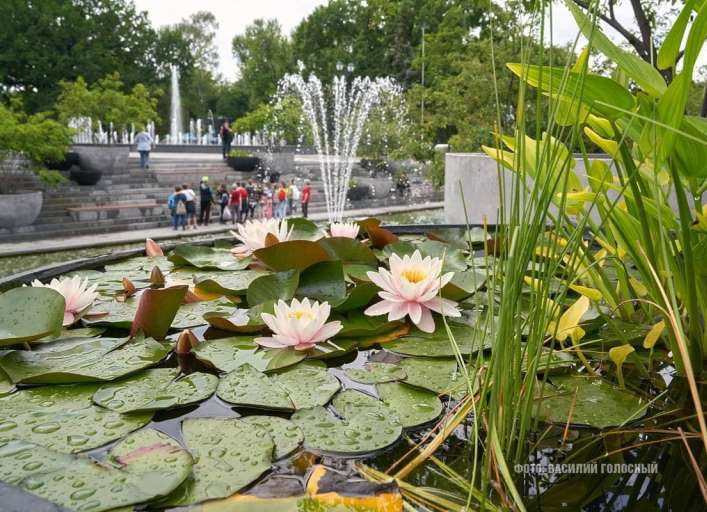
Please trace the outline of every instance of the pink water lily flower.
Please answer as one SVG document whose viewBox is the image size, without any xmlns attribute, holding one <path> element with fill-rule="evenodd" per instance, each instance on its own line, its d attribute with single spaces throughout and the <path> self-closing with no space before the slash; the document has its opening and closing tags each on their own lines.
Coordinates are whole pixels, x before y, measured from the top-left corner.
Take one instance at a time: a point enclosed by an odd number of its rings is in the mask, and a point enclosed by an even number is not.
<svg viewBox="0 0 707 512">
<path fill-rule="evenodd" d="M 242 243 L 230 251 L 237 256 L 242 257 L 250 256 L 253 252 L 266 246 L 266 239 L 269 234 L 273 236 L 278 242 L 283 242 L 289 240 L 293 227 L 288 230 L 288 225 L 287 220 L 271 219 L 261 219 L 257 220 L 250 220 L 243 224 L 239 224 L 235 231 L 231 231 L 232 235 Z"/>
<path fill-rule="evenodd" d="M 359 224 L 355 223 L 335 222 L 330 225 L 330 232 L 332 237 L 342 237 L 355 239 L 358 236 L 360 228 Z"/>
<path fill-rule="evenodd" d="M 63 323 L 64 327 L 72 325 L 81 318 L 98 296 L 96 292 L 97 285 L 89 286 L 89 282 L 87 278 L 83 280 L 78 276 L 74 276 L 70 278 L 64 277 L 59 280 L 55 278 L 48 284 L 44 284 L 37 280 L 32 282 L 32 287 L 46 287 L 51 288 L 60 293 L 65 298 L 65 309 Z"/>
<path fill-rule="evenodd" d="M 453 277 L 453 272 L 442 274 L 442 259 L 428 256 L 423 259 L 418 249 L 411 255 L 406 255 L 401 258 L 394 253 L 389 260 L 390 270 L 380 267 L 377 272 L 367 272 L 368 277 L 382 289 L 378 294 L 383 300 L 366 309 L 365 314 L 369 316 L 388 314 L 388 321 L 400 320 L 407 315 L 419 329 L 425 332 L 434 332 L 435 326 L 432 311 L 451 317 L 462 316 L 455 302 L 438 296 L 440 291 Z"/>
<path fill-rule="evenodd" d="M 327 322 L 331 308 L 327 302 L 320 303 L 316 301 L 310 302 L 308 298 L 304 298 L 301 302 L 294 298 L 289 305 L 280 299 L 274 308 L 274 315 L 262 312 L 261 317 L 273 333 L 271 337 L 261 337 L 253 340 L 258 344 L 264 347 L 275 348 L 286 348 L 291 347 L 297 350 L 307 350 L 315 346 L 315 344 L 325 342 L 338 333 L 343 327 L 340 321 Z"/>
</svg>

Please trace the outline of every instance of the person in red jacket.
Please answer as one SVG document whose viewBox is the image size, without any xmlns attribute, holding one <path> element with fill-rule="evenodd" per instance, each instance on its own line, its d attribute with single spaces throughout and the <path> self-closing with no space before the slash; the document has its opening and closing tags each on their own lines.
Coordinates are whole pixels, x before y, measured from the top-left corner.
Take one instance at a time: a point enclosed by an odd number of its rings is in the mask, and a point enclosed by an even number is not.
<svg viewBox="0 0 707 512">
<path fill-rule="evenodd" d="M 234 225 L 238 220 L 240 209 L 240 194 L 235 183 L 231 189 L 229 196 L 228 208 L 231 214 L 231 220 Z"/>
<path fill-rule="evenodd" d="M 245 186 L 245 182 L 240 182 L 238 188 L 240 200 L 239 215 L 239 222 L 243 223 L 247 219 L 248 209 L 248 192 Z"/>
<path fill-rule="evenodd" d="M 285 182 L 281 182 L 276 192 L 278 203 L 277 202 L 276 217 L 282 219 L 286 218 L 287 214 L 287 194 Z"/>
<path fill-rule="evenodd" d="M 310 182 L 307 178 L 304 182 L 304 184 L 301 196 L 301 210 L 304 218 L 308 218 L 308 207 L 311 197 L 311 189 Z"/>
</svg>

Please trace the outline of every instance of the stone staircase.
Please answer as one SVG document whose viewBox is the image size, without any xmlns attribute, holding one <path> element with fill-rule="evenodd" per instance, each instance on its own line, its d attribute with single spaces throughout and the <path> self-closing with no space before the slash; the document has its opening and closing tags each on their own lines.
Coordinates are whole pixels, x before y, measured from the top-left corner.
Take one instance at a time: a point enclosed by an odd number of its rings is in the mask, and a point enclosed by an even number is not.
<svg viewBox="0 0 707 512">
<path fill-rule="evenodd" d="M 167 198 L 173 191 L 176 184 L 188 183 L 196 189 L 202 176 L 209 176 L 209 182 L 214 190 L 221 182 L 229 186 L 236 181 L 246 180 L 255 174 L 236 172 L 221 160 L 206 157 L 202 159 L 193 158 L 185 159 L 176 154 L 153 160 L 149 169 L 144 170 L 139 168 L 139 159 L 130 157 L 127 169 L 107 174 L 94 186 L 80 186 L 72 182 L 55 188 L 45 190 L 41 213 L 33 225 L 19 228 L 12 232 L 0 229 L 0 242 L 24 241 L 111 232 L 148 229 L 169 226 L 171 221 L 166 205 Z M 138 202 L 154 203 L 162 207 L 152 209 L 152 213 L 144 216 L 136 209 L 120 210 L 113 218 L 85 221 L 74 220 L 66 208 Z M 324 210 L 324 193 L 320 181 L 311 180 L 314 193 L 309 212 L 314 213 Z M 305 169 L 293 169 L 292 173 L 284 174 L 280 177 L 288 182 L 292 177 L 308 175 Z"/>
</svg>

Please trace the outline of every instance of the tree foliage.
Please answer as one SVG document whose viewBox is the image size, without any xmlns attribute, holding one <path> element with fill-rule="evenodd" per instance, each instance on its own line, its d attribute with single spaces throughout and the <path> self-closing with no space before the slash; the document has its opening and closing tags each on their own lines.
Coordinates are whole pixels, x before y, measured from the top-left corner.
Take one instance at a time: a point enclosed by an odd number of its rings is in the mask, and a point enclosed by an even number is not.
<svg viewBox="0 0 707 512">
<path fill-rule="evenodd" d="M 249 105 L 251 109 L 257 108 L 260 104 L 269 102 L 272 96 L 276 91 L 277 85 L 282 76 L 293 69 L 292 51 L 290 42 L 282 32 L 282 28 L 276 20 L 268 20 L 258 19 L 246 28 L 245 33 L 234 37 L 232 43 L 233 53 L 240 66 L 240 80 L 248 97 Z"/>
<path fill-rule="evenodd" d="M 81 75 L 75 82 L 60 81 L 61 91 L 57 101 L 56 108 L 59 119 L 65 123 L 71 118 L 82 117 L 90 117 L 94 123 L 100 121 L 106 124 L 112 123 L 115 129 L 127 128 L 131 122 L 142 124 L 157 118 L 156 105 L 161 91 L 153 93 L 144 85 L 140 83 L 136 84 L 129 92 L 124 92 L 125 86 L 117 72 L 104 76 L 89 87 Z"/>
</svg>

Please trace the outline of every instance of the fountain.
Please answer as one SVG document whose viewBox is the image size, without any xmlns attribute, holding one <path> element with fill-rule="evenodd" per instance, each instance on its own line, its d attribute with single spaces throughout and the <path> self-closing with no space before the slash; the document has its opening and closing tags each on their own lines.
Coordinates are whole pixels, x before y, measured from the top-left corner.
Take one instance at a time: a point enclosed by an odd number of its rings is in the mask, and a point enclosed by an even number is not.
<svg viewBox="0 0 707 512">
<path fill-rule="evenodd" d="M 181 143 L 183 125 L 182 124 L 182 117 L 181 100 L 179 86 L 179 73 L 176 65 L 171 65 L 171 99 L 170 122 L 170 143 Z"/>
<path fill-rule="evenodd" d="M 279 86 L 278 97 L 282 98 L 292 93 L 301 99 L 304 115 L 310 127 L 314 145 L 317 152 L 325 196 L 325 200 L 329 222 L 338 222 L 342 220 L 347 198 L 347 193 L 357 149 L 372 108 L 377 107 L 388 97 L 400 97 L 401 89 L 391 78 L 379 78 L 375 79 L 356 77 L 349 83 L 344 75 L 335 77 L 328 97 L 320 80 L 311 73 L 307 80 L 300 74 L 289 74 L 282 79 Z"/>
</svg>

